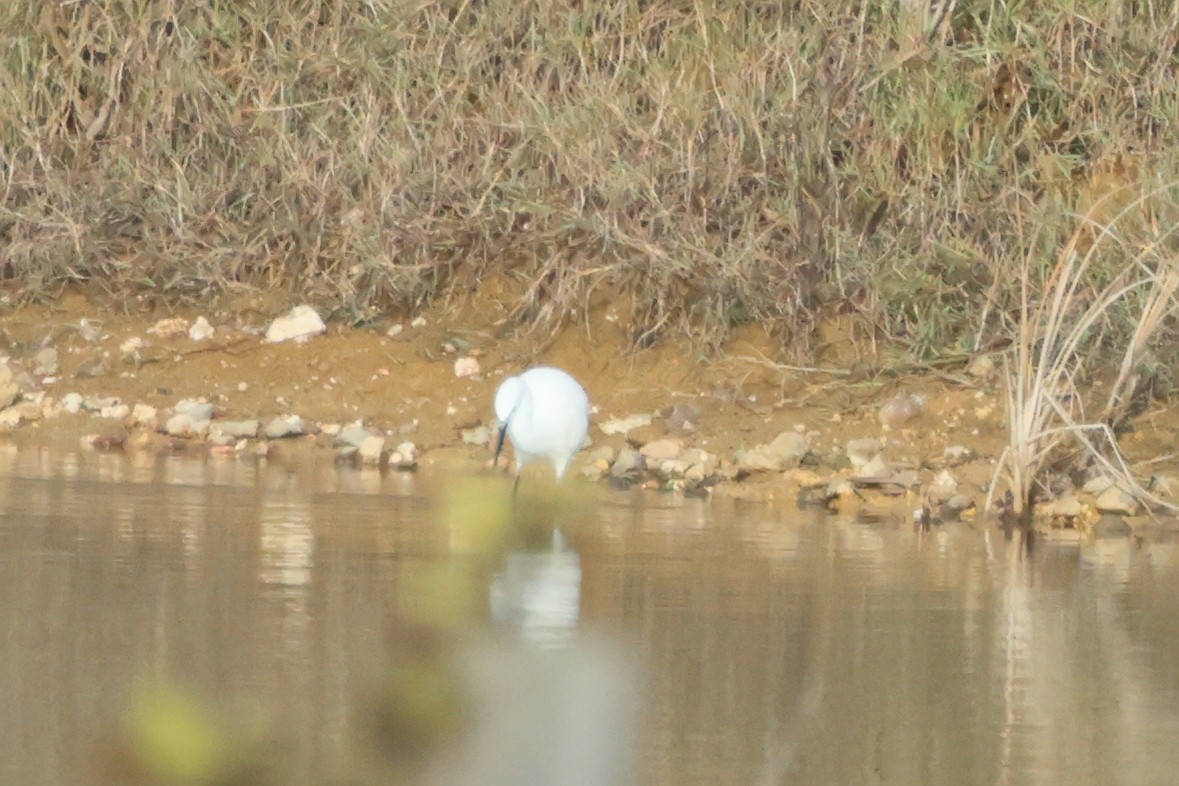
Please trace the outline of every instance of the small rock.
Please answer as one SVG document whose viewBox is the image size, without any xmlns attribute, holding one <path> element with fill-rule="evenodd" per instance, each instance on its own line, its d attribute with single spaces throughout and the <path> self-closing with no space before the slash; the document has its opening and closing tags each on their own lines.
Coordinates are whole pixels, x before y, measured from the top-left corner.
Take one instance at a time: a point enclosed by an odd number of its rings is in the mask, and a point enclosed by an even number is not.
<svg viewBox="0 0 1179 786">
<path fill-rule="evenodd" d="M 817 473 L 812 470 L 799 467 L 794 469 L 788 470 L 783 473 L 783 479 L 790 483 L 794 484 L 801 487 L 811 487 L 818 486 L 823 484 L 823 480 Z"/>
<path fill-rule="evenodd" d="M 85 318 L 79 319 L 78 332 L 79 336 L 85 341 L 90 342 L 96 341 L 102 337 L 102 324 L 96 320 Z"/>
<path fill-rule="evenodd" d="M 367 440 L 369 440 L 378 435 L 365 428 L 359 423 L 355 423 L 341 429 L 335 437 L 334 441 L 337 446 L 349 446 L 358 448 Z"/>
<path fill-rule="evenodd" d="M 1069 519 L 1081 516 L 1084 511 L 1084 506 L 1076 495 L 1070 494 L 1053 500 L 1037 504 L 1035 510 L 1037 515 L 1048 518 L 1062 518 Z"/>
<path fill-rule="evenodd" d="M 888 476 L 888 482 L 909 488 L 914 488 L 921 485 L 921 479 L 919 473 L 913 469 L 902 469 L 898 470 L 894 469 L 889 464 L 891 472 Z"/>
<path fill-rule="evenodd" d="M 172 436 L 184 437 L 188 435 L 192 425 L 192 420 L 188 415 L 181 413 L 174 413 L 169 415 L 162 427 L 161 431 Z"/>
<path fill-rule="evenodd" d="M 159 336 L 160 338 L 169 339 L 176 338 L 183 335 L 188 331 L 189 327 L 187 320 L 180 317 L 170 317 L 158 321 L 151 327 L 147 329 L 148 333 Z"/>
<path fill-rule="evenodd" d="M 120 352 L 124 355 L 133 355 L 145 346 L 145 342 L 141 338 L 133 336 L 120 343 Z"/>
<path fill-rule="evenodd" d="M 210 426 L 210 421 L 206 419 L 195 419 L 189 414 L 181 412 L 172 415 L 166 422 L 164 428 L 165 433 L 171 436 L 185 438 L 198 438 L 203 437 L 208 433 Z"/>
<path fill-rule="evenodd" d="M 868 462 L 859 468 L 857 475 L 861 478 L 870 478 L 881 479 L 890 478 L 893 473 L 892 467 L 885 460 L 882 454 L 877 454 Z"/>
<path fill-rule="evenodd" d="M 668 459 L 659 463 L 656 468 L 657 474 L 663 479 L 668 480 L 683 477 L 690 466 L 687 462 L 679 459 Z"/>
<path fill-rule="evenodd" d="M 652 416 L 649 414 L 633 414 L 625 417 L 609 419 L 599 424 L 599 429 L 605 434 L 621 434 L 625 435 L 630 430 L 643 426 L 649 426 L 652 422 Z"/>
<path fill-rule="evenodd" d="M 82 395 L 76 392 L 70 392 L 63 396 L 60 403 L 61 408 L 68 413 L 75 414 L 81 411 L 83 407 L 83 399 Z"/>
<path fill-rule="evenodd" d="M 265 334 L 265 341 L 272 343 L 277 343 L 293 339 L 299 341 L 304 341 L 315 335 L 326 332 L 326 325 L 316 311 L 308 305 L 300 305 L 295 307 L 287 314 L 274 320 L 268 328 Z"/>
<path fill-rule="evenodd" d="M 1097 496 L 1095 503 L 1097 510 L 1104 513 L 1115 513 L 1127 515 L 1135 515 L 1139 510 L 1139 504 L 1136 498 L 1127 491 L 1116 485 L 1108 488 Z"/>
<path fill-rule="evenodd" d="M 795 431 L 781 432 L 769 445 L 760 445 L 750 450 L 738 452 L 735 458 L 738 469 L 745 471 L 781 471 L 797 467 L 810 450 L 810 441 L 808 437 Z"/>
<path fill-rule="evenodd" d="M 1099 495 L 1115 485 L 1115 480 L 1107 475 L 1102 474 L 1091 478 L 1084 483 L 1082 490 L 1089 494 L 1095 495 Z"/>
<path fill-rule="evenodd" d="M 883 443 L 879 440 L 871 438 L 863 438 L 849 441 L 846 445 L 846 453 L 853 467 L 858 470 L 880 455 L 884 447 Z"/>
<path fill-rule="evenodd" d="M 7 363 L 0 363 L 0 408 L 4 408 L 9 406 L 16 401 L 20 394 L 20 390 L 12 372 Z"/>
<path fill-rule="evenodd" d="M 213 405 L 207 402 L 195 399 L 183 399 L 174 406 L 174 412 L 187 415 L 195 422 L 201 420 L 209 420 L 213 414 Z"/>
<path fill-rule="evenodd" d="M 720 465 L 720 457 L 698 448 L 690 448 L 679 458 L 689 464 L 691 470 L 699 469 L 699 472 L 685 472 L 685 478 L 691 480 L 697 476 L 708 477 L 716 473 Z"/>
<path fill-rule="evenodd" d="M 210 423 L 205 439 L 210 449 L 210 453 L 214 455 L 224 455 L 232 452 L 236 452 L 236 446 L 238 441 L 231 436 L 219 431 L 216 427 L 217 423 Z"/>
<path fill-rule="evenodd" d="M 684 446 L 682 440 L 671 438 L 665 438 L 646 443 L 640 450 L 641 455 L 651 463 L 659 462 L 677 458 L 684 452 Z"/>
<path fill-rule="evenodd" d="M 952 517 L 972 508 L 975 506 L 975 502 L 969 495 L 962 493 L 955 493 L 946 500 L 943 506 L 943 515 L 948 514 Z"/>
<path fill-rule="evenodd" d="M 401 333 L 404 329 L 404 325 L 400 323 L 397 323 L 388 328 L 385 335 L 391 338 L 395 337 Z"/>
<path fill-rule="evenodd" d="M 357 447 L 357 455 L 362 463 L 370 465 L 380 465 L 383 456 L 385 444 L 385 440 L 384 436 L 372 435 L 363 440 Z M 412 460 L 412 450 L 409 454 Z M 404 456 L 399 449 L 398 453 Z"/>
<path fill-rule="evenodd" d="M 661 424 L 657 426 L 654 424 L 649 424 L 636 427 L 628 431 L 625 435 L 625 439 L 630 446 L 638 449 L 650 442 L 653 442 L 663 437 L 666 433 Z"/>
<path fill-rule="evenodd" d="M 82 402 L 82 409 L 91 412 L 100 412 L 104 409 L 117 405 L 121 401 L 116 397 L 104 397 L 92 395 L 84 398 Z"/>
<path fill-rule="evenodd" d="M 978 355 L 970 361 L 966 368 L 966 373 L 977 379 L 983 380 L 988 379 L 996 374 L 996 365 L 991 354 Z"/>
<path fill-rule="evenodd" d="M 456 377 L 461 378 L 474 376 L 480 373 L 480 365 L 476 358 L 467 356 L 456 359 L 454 365 L 454 372 Z"/>
<path fill-rule="evenodd" d="M 419 316 L 410 321 L 410 326 L 413 328 L 421 328 L 426 326 L 427 321 L 423 316 Z"/>
<path fill-rule="evenodd" d="M 407 470 L 412 469 L 416 467 L 416 445 L 412 442 L 402 442 L 396 446 L 395 450 L 389 455 L 389 466 L 396 469 Z"/>
<path fill-rule="evenodd" d="M 670 431 L 676 432 L 691 433 L 695 431 L 699 423 L 700 412 L 698 408 L 688 403 L 680 403 L 666 409 L 662 413 L 666 427 Z"/>
<path fill-rule="evenodd" d="M 131 409 L 128 405 L 121 403 L 117 403 L 103 408 L 98 413 L 100 417 L 108 419 L 123 420 L 127 418 L 131 413 Z"/>
<path fill-rule="evenodd" d="M 16 429 L 23 420 L 23 415 L 21 409 L 17 406 L 11 406 L 0 411 L 0 433 L 8 433 Z"/>
<path fill-rule="evenodd" d="M 781 460 L 785 468 L 797 466 L 810 451 L 811 447 L 810 439 L 806 434 L 795 431 L 787 431 L 780 434 L 767 446 L 769 454 Z"/>
<path fill-rule="evenodd" d="M 136 403 L 130 413 L 130 421 L 134 425 L 153 427 L 157 423 L 158 413 L 157 408 L 143 403 Z"/>
<path fill-rule="evenodd" d="M 883 425 L 890 428 L 895 428 L 912 419 L 922 414 L 924 410 L 924 397 L 914 394 L 903 393 L 895 396 L 882 404 L 878 413 L 878 417 Z"/>
<path fill-rule="evenodd" d="M 266 426 L 264 432 L 267 439 L 279 439 L 304 435 L 307 431 L 305 422 L 297 414 L 284 417 L 274 417 Z"/>
<path fill-rule="evenodd" d="M 947 465 L 951 467 L 957 466 L 971 461 L 977 458 L 975 452 L 969 448 L 960 445 L 946 446 L 943 452 L 943 457 Z"/>
<path fill-rule="evenodd" d="M 942 470 L 934 479 L 928 488 L 927 495 L 930 501 L 936 504 L 940 504 L 947 501 L 957 492 L 958 484 L 955 478 L 949 474 L 946 470 Z"/>
<path fill-rule="evenodd" d="M 491 430 L 486 426 L 481 425 L 474 428 L 462 430 L 461 437 L 464 444 L 476 446 L 488 446 L 491 440 Z"/>
<path fill-rule="evenodd" d="M 773 469 L 772 463 L 768 457 L 764 455 L 758 447 L 750 449 L 739 449 L 735 451 L 733 458 L 733 462 L 740 472 L 749 472 L 764 471 Z"/>
<path fill-rule="evenodd" d="M 235 420 L 215 421 L 210 428 L 211 434 L 214 430 L 218 434 L 235 440 L 256 438 L 260 427 L 258 419 Z"/>
<path fill-rule="evenodd" d="M 199 316 L 188 329 L 188 336 L 191 341 L 198 342 L 212 338 L 215 334 L 215 330 L 204 316 Z"/>
<path fill-rule="evenodd" d="M 628 478 L 640 472 L 644 466 L 644 460 L 642 454 L 635 450 L 628 448 L 620 451 L 610 468 L 610 476 L 617 478 Z"/>
<path fill-rule="evenodd" d="M 15 381 L 24 398 L 29 392 L 36 390 L 38 386 L 35 378 L 28 371 L 22 371 L 15 376 Z"/>
<path fill-rule="evenodd" d="M 42 376 L 48 376 L 55 375 L 58 371 L 58 352 L 55 348 L 49 347 L 38 351 L 34 356 L 34 374 Z"/>
<path fill-rule="evenodd" d="M 41 420 L 45 414 L 43 407 L 40 403 L 31 401 L 21 401 L 0 412 L 0 417 L 5 423 L 14 427 L 20 423 Z"/>
</svg>

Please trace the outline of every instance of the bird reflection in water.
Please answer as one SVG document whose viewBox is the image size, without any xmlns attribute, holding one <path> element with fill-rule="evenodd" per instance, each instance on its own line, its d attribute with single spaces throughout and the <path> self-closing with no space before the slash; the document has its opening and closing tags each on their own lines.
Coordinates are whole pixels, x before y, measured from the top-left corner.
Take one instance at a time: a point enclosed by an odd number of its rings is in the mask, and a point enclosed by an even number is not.
<svg viewBox="0 0 1179 786">
<path fill-rule="evenodd" d="M 506 554 L 503 568 L 492 576 L 489 590 L 491 618 L 500 625 L 519 632 L 526 640 L 542 646 L 554 646 L 569 642 L 579 621 L 581 574 L 579 555 L 569 547 L 560 531 L 553 530 L 552 547 L 547 549 L 513 551 Z"/>
</svg>

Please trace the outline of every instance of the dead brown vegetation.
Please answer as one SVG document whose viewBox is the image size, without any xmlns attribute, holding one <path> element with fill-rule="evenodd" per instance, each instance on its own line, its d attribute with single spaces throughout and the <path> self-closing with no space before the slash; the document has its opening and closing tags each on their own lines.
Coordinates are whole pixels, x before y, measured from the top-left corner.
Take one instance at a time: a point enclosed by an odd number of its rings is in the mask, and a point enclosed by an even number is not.
<svg viewBox="0 0 1179 786">
<path fill-rule="evenodd" d="M 192 301 L 235 286 L 283 288 L 354 322 L 451 294 L 492 274 L 512 282 L 514 320 L 522 327 L 577 318 L 601 298 L 630 295 L 635 345 L 685 331 L 705 347 L 716 348 L 732 325 L 757 319 L 778 331 L 788 349 L 804 349 L 822 309 L 854 310 L 864 331 L 901 343 L 916 357 L 970 348 L 1012 328 L 1024 259 L 1047 270 L 1093 199 L 1128 188 L 1125 204 L 1177 171 L 1179 9 L 1175 4 L 1097 0 L 1068 4 L 949 1 L 934 4 L 671 2 L 624 0 L 595 4 L 531 2 L 202 2 L 109 0 L 6 5 L 0 15 L 5 63 L 0 76 L 0 272 L 35 297 L 74 281 Z M 1174 217 L 1156 206 L 1139 217 L 1131 246 Z M 1125 262 L 1114 254 L 1096 257 L 1088 268 L 1099 278 Z"/>
</svg>

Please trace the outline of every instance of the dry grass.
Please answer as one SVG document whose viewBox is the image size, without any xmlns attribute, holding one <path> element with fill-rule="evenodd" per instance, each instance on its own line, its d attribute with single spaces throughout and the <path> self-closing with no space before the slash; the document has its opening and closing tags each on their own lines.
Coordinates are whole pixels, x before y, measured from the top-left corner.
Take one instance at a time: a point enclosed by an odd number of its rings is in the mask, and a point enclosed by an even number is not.
<svg viewBox="0 0 1179 786">
<path fill-rule="evenodd" d="M 1011 513 L 1020 518 L 1028 514 L 1044 469 L 1051 462 L 1069 462 L 1079 454 L 1083 460 L 1074 466 L 1095 465 L 1145 502 L 1171 507 L 1145 490 L 1133 477 L 1117 446 L 1116 431 L 1129 415 L 1143 379 L 1139 372 L 1144 352 L 1177 305 L 1175 296 L 1179 286 L 1179 223 L 1172 222 L 1160 231 L 1145 232 L 1132 219 L 1141 214 L 1154 215 L 1153 204 L 1170 213 L 1175 213 L 1174 195 L 1179 186 L 1160 188 L 1129 202 L 1104 224 L 1084 221 L 1061 251 L 1045 282 L 1037 283 L 1034 251 L 1024 258 L 1020 280 L 1020 307 L 1013 346 L 1005 362 L 1006 404 L 1009 442 L 998 462 L 985 506 L 989 508 L 998 489 L 1007 490 Z M 1118 312 L 1130 313 L 1133 326 L 1103 409 L 1097 418 L 1086 417 L 1085 406 L 1094 399 L 1091 382 L 1102 377 L 1101 366 L 1110 333 L 1120 333 Z M 1106 248 L 1113 246 L 1113 258 L 1127 261 L 1106 278 L 1092 270 Z M 1132 241 L 1119 232 L 1124 222 Z M 1082 254 L 1078 246 L 1087 238 L 1088 249 Z"/>
<path fill-rule="evenodd" d="M 987 262 L 1025 257 L 1017 227 L 1036 215 L 1063 239 L 1098 181 L 1111 189 L 1152 187 L 1157 173 L 1176 172 L 1179 14 L 1173 4 L 1092 0 L 1064 4 L 950 0 L 938 4 L 615 0 L 600 4 L 493 0 L 244 3 L 109 0 L 6 5 L 0 13 L 4 58 L 0 86 L 0 273 L 37 297 L 73 281 L 194 300 L 237 286 L 280 287 L 355 321 L 452 295 L 492 275 L 512 283 L 514 324 L 525 327 L 577 318 L 607 297 L 629 309 L 635 345 L 683 332 L 716 349 L 731 326 L 756 319 L 776 329 L 787 348 L 806 350 L 814 322 L 824 309 L 855 310 L 875 337 L 896 340 L 918 358 L 970 345 L 976 329 L 996 333 L 1019 308 L 1016 276 Z"/>
</svg>

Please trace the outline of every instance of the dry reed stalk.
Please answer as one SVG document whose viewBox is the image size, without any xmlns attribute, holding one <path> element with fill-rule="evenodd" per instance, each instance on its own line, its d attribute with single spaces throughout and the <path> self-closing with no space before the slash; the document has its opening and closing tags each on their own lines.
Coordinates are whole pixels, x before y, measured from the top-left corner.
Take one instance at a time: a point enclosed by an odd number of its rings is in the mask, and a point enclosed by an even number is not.
<svg viewBox="0 0 1179 786">
<path fill-rule="evenodd" d="M 1174 253 L 1159 253 L 1179 227 L 1174 225 L 1145 247 L 1124 268 L 1096 291 L 1089 286 L 1092 264 L 1103 242 L 1125 247 L 1112 228 L 1148 200 L 1168 191 L 1173 183 L 1152 190 L 1124 208 L 1106 226 L 1081 222 L 1061 251 L 1045 285 L 1042 299 L 1033 304 L 1029 290 L 1032 262 L 1030 255 L 1024 258 L 1017 335 L 1012 352 L 1004 364 L 1008 442 L 996 467 L 984 507 L 990 509 L 1002 478 L 1012 498 L 1012 514 L 1026 516 L 1035 484 L 1045 464 L 1069 439 L 1076 442 L 1088 460 L 1098 464 L 1124 488 L 1151 504 L 1174 507 L 1146 491 L 1133 477 L 1119 451 L 1111 423 L 1125 400 L 1125 386 L 1143 351 L 1175 304 L 1179 280 Z M 1083 400 L 1076 381 L 1086 375 L 1087 351 L 1100 342 L 1109 313 L 1132 292 L 1146 290 L 1103 415 L 1096 421 L 1084 423 Z M 1093 229 L 1098 236 L 1083 255 L 1077 253 L 1078 237 Z"/>
</svg>

